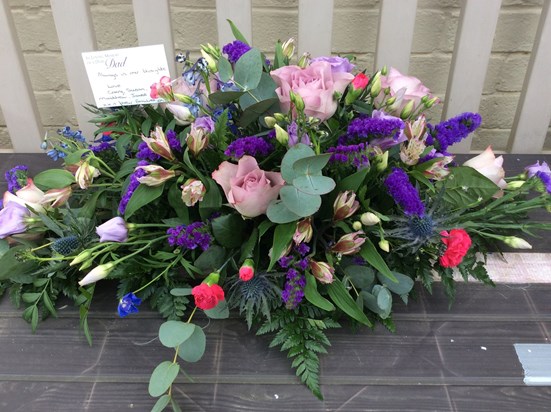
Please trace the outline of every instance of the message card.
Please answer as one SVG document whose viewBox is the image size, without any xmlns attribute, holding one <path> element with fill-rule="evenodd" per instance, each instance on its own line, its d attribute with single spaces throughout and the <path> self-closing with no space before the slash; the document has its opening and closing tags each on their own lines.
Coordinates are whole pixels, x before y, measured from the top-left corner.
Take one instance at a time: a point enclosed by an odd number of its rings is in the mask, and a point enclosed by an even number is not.
<svg viewBox="0 0 551 412">
<path fill-rule="evenodd" d="M 163 76 L 170 76 L 165 51 L 163 45 L 153 45 L 140 47 L 90 52 L 81 53 L 82 55 L 97 107 L 109 107 L 155 103 L 163 102 L 163 99 L 150 99 L 150 86 L 158 81 Z"/>
</svg>

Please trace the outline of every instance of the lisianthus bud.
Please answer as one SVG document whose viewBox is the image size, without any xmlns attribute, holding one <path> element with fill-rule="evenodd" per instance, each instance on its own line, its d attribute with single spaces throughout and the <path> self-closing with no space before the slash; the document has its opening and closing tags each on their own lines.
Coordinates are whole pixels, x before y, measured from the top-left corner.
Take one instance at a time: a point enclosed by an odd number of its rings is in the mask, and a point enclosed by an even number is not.
<svg viewBox="0 0 551 412">
<path fill-rule="evenodd" d="M 383 239 L 378 243 L 378 244 L 381 250 L 382 250 L 388 253 L 390 250 L 390 244 L 387 240 Z"/>
<path fill-rule="evenodd" d="M 365 242 L 364 231 L 357 231 L 342 236 L 338 241 L 338 242 L 331 247 L 331 251 L 334 253 L 344 255 L 350 255 L 355 254 L 359 252 L 361 247 Z"/>
<path fill-rule="evenodd" d="M 277 122 L 275 118 L 270 116 L 266 116 L 265 118 L 264 116 L 264 120 L 266 124 L 269 128 L 273 128 L 276 124 Z"/>
<path fill-rule="evenodd" d="M 190 109 L 189 105 L 176 103 L 170 103 L 165 106 L 173 115 L 175 120 L 178 125 L 188 125 L 195 119 Z M 183 96 L 185 95 L 180 95 Z"/>
<path fill-rule="evenodd" d="M 525 240 L 524 239 L 512 236 L 507 236 L 503 238 L 503 242 L 509 246 L 516 249 L 532 249 L 532 245 Z"/>
<path fill-rule="evenodd" d="M 92 254 L 92 252 L 88 250 L 84 250 L 71 261 L 69 265 L 72 266 L 73 266 L 80 263 L 85 261 L 91 258 Z"/>
<path fill-rule="evenodd" d="M 87 189 L 92 183 L 94 178 L 100 176 L 100 171 L 96 168 L 89 164 L 88 160 L 86 160 L 81 163 L 75 174 L 75 180 L 79 185 L 81 189 Z"/>
<path fill-rule="evenodd" d="M 300 58 L 297 64 L 299 67 L 303 68 L 307 67 L 310 59 L 310 54 L 307 52 L 305 52 Z"/>
<path fill-rule="evenodd" d="M 274 113 L 273 115 L 277 122 L 282 122 L 286 120 L 286 116 L 284 114 L 280 113 Z"/>
<path fill-rule="evenodd" d="M 114 217 L 96 228 L 96 232 L 100 237 L 100 242 L 126 242 L 128 239 L 128 230 L 126 226 L 126 223 L 122 217 Z"/>
<path fill-rule="evenodd" d="M 373 98 L 377 97 L 380 93 L 381 89 L 381 81 L 380 77 L 379 77 L 372 79 L 372 83 L 370 92 L 370 96 Z"/>
<path fill-rule="evenodd" d="M 290 98 L 291 102 L 295 105 L 297 111 L 301 112 L 304 111 L 305 105 L 305 104 L 302 98 L 299 94 L 292 91 L 292 90 L 288 93 L 290 93 Z"/>
<path fill-rule="evenodd" d="M 195 205 L 198 202 L 202 201 L 204 196 L 206 192 L 206 188 L 202 182 L 198 179 L 190 178 L 181 186 L 182 192 L 182 200 L 186 206 L 191 207 Z"/>
<path fill-rule="evenodd" d="M 164 158 L 172 162 L 175 158 L 172 152 L 167 138 L 165 134 L 160 126 L 156 126 L 154 132 L 151 132 L 150 137 L 146 137 L 142 134 L 142 139 L 147 145 L 150 150 Z"/>
<path fill-rule="evenodd" d="M 248 281 L 252 279 L 254 275 L 254 261 L 251 259 L 245 259 L 245 260 L 239 270 L 239 278 L 243 281 Z"/>
<path fill-rule="evenodd" d="M 334 278 L 334 273 L 335 269 L 332 266 L 325 262 L 318 262 L 313 260 L 309 260 L 309 267 L 312 272 L 312 275 L 321 283 L 329 284 L 333 282 Z"/>
<path fill-rule="evenodd" d="M 386 76 L 388 73 L 388 68 L 385 64 L 385 67 L 384 65 L 380 72 L 381 75 Z"/>
<path fill-rule="evenodd" d="M 352 224 L 352 228 L 356 231 L 358 231 L 362 229 L 362 223 L 359 221 L 354 221 Z"/>
<path fill-rule="evenodd" d="M 293 240 L 297 246 L 301 243 L 307 243 L 311 241 L 313 234 L 313 230 L 311 222 L 311 217 L 304 219 L 297 223 L 295 234 L 293 236 Z"/>
<path fill-rule="evenodd" d="M 83 279 L 78 282 L 80 286 L 84 286 L 93 283 L 97 282 L 99 280 L 103 279 L 108 276 L 109 273 L 113 270 L 116 265 L 114 262 L 108 262 L 110 263 L 103 264 L 96 267 L 86 275 Z"/>
<path fill-rule="evenodd" d="M 372 166 L 379 172 L 383 172 L 388 166 L 388 161 L 389 153 L 390 152 L 386 151 L 384 153 L 376 155 L 372 161 Z"/>
<path fill-rule="evenodd" d="M 201 53 L 203 57 L 207 62 L 209 70 L 214 73 L 217 72 L 217 63 L 215 59 L 208 53 L 204 50 L 201 50 Z"/>
<path fill-rule="evenodd" d="M 282 127 L 277 124 L 275 126 L 276 135 L 276 139 L 279 143 L 286 146 L 289 140 L 289 136 L 288 132 L 283 129 Z"/>
<path fill-rule="evenodd" d="M 372 226 L 377 224 L 380 223 L 380 219 L 378 216 L 371 212 L 366 212 L 361 215 L 361 223 L 366 226 Z"/>
<path fill-rule="evenodd" d="M 293 57 L 295 50 L 295 40 L 292 36 L 282 44 L 282 52 L 285 57 L 289 59 Z"/>
<path fill-rule="evenodd" d="M 196 102 L 192 97 L 188 96 L 189 95 L 175 93 L 174 95 L 175 99 L 176 99 L 181 102 L 188 105 L 192 105 L 196 103 Z"/>
<path fill-rule="evenodd" d="M 507 183 L 507 187 L 506 188 L 510 190 L 515 189 L 517 189 L 524 185 L 526 182 L 522 180 L 517 180 L 519 181 L 512 181 Z"/>
<path fill-rule="evenodd" d="M 140 166 L 136 167 L 136 171 L 138 169 L 144 170 L 147 174 L 141 177 L 137 178 L 140 183 L 149 186 L 158 186 L 171 179 L 176 175 L 175 171 L 171 170 L 166 170 L 161 166 L 151 164 L 153 165 Z"/>
<path fill-rule="evenodd" d="M 433 98 L 425 102 L 424 105 L 427 108 L 431 108 L 434 104 L 439 102 L 441 100 L 437 97 L 433 97 Z"/>
<path fill-rule="evenodd" d="M 70 197 L 72 193 L 71 185 L 61 189 L 51 189 L 46 192 L 39 204 L 50 204 L 54 208 L 60 207 L 65 204 Z"/>
<path fill-rule="evenodd" d="M 407 104 L 405 105 L 400 114 L 400 118 L 403 119 L 407 119 L 412 113 L 414 108 L 414 104 L 415 104 L 414 100 L 409 100 Z"/>
<path fill-rule="evenodd" d="M 359 202 L 355 200 L 357 195 L 351 191 L 340 192 L 334 203 L 334 210 L 333 221 L 339 221 L 345 219 L 351 216 L 356 212 L 359 207 Z"/>
</svg>

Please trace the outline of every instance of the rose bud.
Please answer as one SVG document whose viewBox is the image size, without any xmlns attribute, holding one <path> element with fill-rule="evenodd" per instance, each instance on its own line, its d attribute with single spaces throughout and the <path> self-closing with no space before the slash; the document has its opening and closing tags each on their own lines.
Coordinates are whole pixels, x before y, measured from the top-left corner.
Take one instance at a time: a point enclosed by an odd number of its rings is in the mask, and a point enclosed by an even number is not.
<svg viewBox="0 0 551 412">
<path fill-rule="evenodd" d="M 351 216 L 358 210 L 359 206 L 359 202 L 355 200 L 356 196 L 354 192 L 350 191 L 340 192 L 334 203 L 334 211 L 333 220 L 338 221 L 342 220 Z"/>
<path fill-rule="evenodd" d="M 239 270 L 239 278 L 243 281 L 248 281 L 252 279 L 254 275 L 254 262 L 252 259 L 248 258 L 243 263 Z"/>
<path fill-rule="evenodd" d="M 335 270 L 332 266 L 325 262 L 318 262 L 313 260 L 309 260 L 309 267 L 312 272 L 312 275 L 321 283 L 329 284 L 333 282 L 334 278 L 334 272 Z"/>
<path fill-rule="evenodd" d="M 182 192 L 182 200 L 186 206 L 191 207 L 195 205 L 198 202 L 202 201 L 206 191 L 204 184 L 198 179 L 190 178 L 181 186 Z"/>
<path fill-rule="evenodd" d="M 360 237 L 365 233 L 362 231 L 357 231 L 342 236 L 338 241 L 338 242 L 331 247 L 331 251 L 338 254 L 345 255 L 350 255 L 355 254 L 359 252 L 361 247 L 365 241 L 365 237 Z"/>
</svg>

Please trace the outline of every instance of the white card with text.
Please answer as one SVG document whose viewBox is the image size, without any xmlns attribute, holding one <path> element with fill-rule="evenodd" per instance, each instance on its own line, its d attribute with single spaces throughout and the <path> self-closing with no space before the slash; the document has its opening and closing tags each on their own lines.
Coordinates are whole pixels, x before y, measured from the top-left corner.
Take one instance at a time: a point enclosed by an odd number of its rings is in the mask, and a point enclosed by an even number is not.
<svg viewBox="0 0 551 412">
<path fill-rule="evenodd" d="M 170 76 L 165 52 L 163 44 L 148 46 L 111 50 L 88 52 L 82 53 L 82 55 L 97 107 L 101 108 L 164 102 L 164 99 L 151 99 L 150 94 L 150 86 L 159 81 L 162 76 Z"/>
</svg>

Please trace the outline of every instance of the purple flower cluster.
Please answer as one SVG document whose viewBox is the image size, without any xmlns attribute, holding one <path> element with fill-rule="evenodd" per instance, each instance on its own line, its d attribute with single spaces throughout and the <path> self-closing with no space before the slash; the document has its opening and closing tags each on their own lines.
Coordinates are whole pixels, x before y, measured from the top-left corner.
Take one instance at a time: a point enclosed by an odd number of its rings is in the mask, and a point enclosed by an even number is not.
<svg viewBox="0 0 551 412">
<path fill-rule="evenodd" d="M 535 177 L 539 178 L 544 185 L 548 193 L 551 193 L 551 170 L 548 164 L 544 160 L 540 166 L 539 161 L 534 164 L 526 167 L 525 170 L 527 174 L 528 178 Z"/>
<path fill-rule="evenodd" d="M 293 121 L 288 125 L 287 130 L 289 137 L 288 143 L 290 147 L 294 146 L 299 143 L 305 144 L 306 145 L 310 145 L 311 143 L 310 139 L 307 133 L 303 133 L 300 139 L 298 135 L 299 133 L 297 122 Z"/>
<path fill-rule="evenodd" d="M 347 130 L 347 134 L 339 138 L 338 143 L 340 145 L 345 145 L 364 142 L 366 140 L 390 138 L 397 141 L 400 138 L 401 132 L 404 127 L 404 123 L 401 119 L 390 116 L 381 116 L 379 117 L 360 117 L 351 121 Z"/>
<path fill-rule="evenodd" d="M 425 208 L 420 198 L 418 191 L 410 182 L 407 173 L 403 170 L 399 168 L 393 168 L 392 172 L 387 177 L 384 182 L 385 185 L 389 193 L 397 204 L 402 207 L 406 215 L 410 215 L 423 216 L 425 212 Z"/>
<path fill-rule="evenodd" d="M 539 178 L 544 185 L 548 193 L 551 194 L 551 174 L 548 174 L 541 171 L 537 171 L 539 172 L 536 172 L 535 176 Z"/>
<path fill-rule="evenodd" d="M 180 141 L 177 136 L 176 132 L 173 130 L 168 130 L 166 133 L 166 137 L 168 141 L 170 147 L 172 151 L 180 152 L 182 151 L 182 147 Z"/>
<path fill-rule="evenodd" d="M 240 57 L 251 49 L 250 46 L 238 40 L 236 40 L 231 43 L 226 44 L 223 48 L 222 52 L 227 55 L 230 63 L 234 63 L 238 61 Z"/>
<path fill-rule="evenodd" d="M 118 313 L 121 318 L 133 313 L 137 313 L 139 311 L 137 306 L 141 305 L 142 299 L 139 298 L 132 292 L 125 295 L 120 299 L 118 307 Z"/>
<path fill-rule="evenodd" d="M 466 112 L 433 126 L 434 125 L 427 124 L 429 132 L 429 136 L 427 139 L 427 144 L 431 145 L 435 144 L 440 151 L 446 151 L 449 146 L 459 142 L 479 127 L 481 123 L 481 117 L 478 113 Z"/>
<path fill-rule="evenodd" d="M 286 280 L 285 286 L 282 292 L 282 299 L 288 309 L 295 309 L 302 301 L 304 297 L 304 290 L 306 283 L 306 279 L 304 275 L 300 273 L 296 270 L 292 268 L 287 271 Z"/>
<path fill-rule="evenodd" d="M 24 165 L 18 165 L 5 172 L 5 179 L 7 183 L 9 192 L 14 193 L 23 187 L 22 183 L 26 183 L 28 167 Z"/>
<path fill-rule="evenodd" d="M 160 155 L 157 154 L 152 151 L 145 142 L 141 142 L 138 146 L 138 150 L 136 154 L 136 158 L 140 159 L 145 161 L 154 162 L 160 159 Z"/>
<path fill-rule="evenodd" d="M 206 231 L 206 225 L 202 222 L 195 222 L 188 225 L 182 225 L 170 228 L 166 231 L 169 236 L 168 242 L 170 246 L 177 246 L 189 249 L 195 249 L 199 247 L 204 251 L 209 248 L 212 238 Z"/>
<path fill-rule="evenodd" d="M 239 159 L 245 155 L 249 155 L 254 157 L 258 155 L 261 156 L 267 156 L 273 149 L 273 145 L 262 138 L 254 136 L 239 138 L 234 141 L 229 145 L 224 153 L 226 156 L 236 158 L 234 159 Z"/>
<path fill-rule="evenodd" d="M 129 201 L 132 195 L 137 188 L 141 183 L 137 179 L 144 176 L 148 173 L 146 171 L 140 168 L 141 169 L 137 169 L 131 174 L 129 183 L 127 188 L 119 204 L 118 210 L 120 215 L 124 215 Z M 145 166 L 149 164 L 142 160 L 137 163 L 137 166 Z"/>
<path fill-rule="evenodd" d="M 334 147 L 329 148 L 327 152 L 332 154 L 329 161 L 332 163 L 350 163 L 355 166 L 357 170 L 363 169 L 369 166 L 370 163 L 367 154 L 367 150 L 368 146 L 365 142 L 353 145 L 341 145 Z"/>
</svg>

